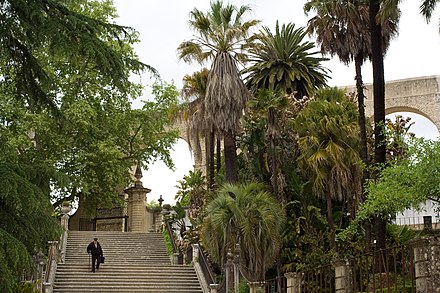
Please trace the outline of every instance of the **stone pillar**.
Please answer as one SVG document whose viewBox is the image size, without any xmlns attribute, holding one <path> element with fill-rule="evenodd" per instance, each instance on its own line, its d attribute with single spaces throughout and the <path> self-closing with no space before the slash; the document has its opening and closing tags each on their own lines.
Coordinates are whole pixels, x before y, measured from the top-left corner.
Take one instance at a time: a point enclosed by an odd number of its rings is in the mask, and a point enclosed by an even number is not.
<svg viewBox="0 0 440 293">
<path fill-rule="evenodd" d="M 140 179 L 142 178 L 142 173 L 139 164 L 136 169 L 135 176 L 136 180 L 134 186 L 125 190 L 128 195 L 127 205 L 128 219 L 128 232 L 147 232 L 152 223 L 148 223 L 147 214 L 146 203 L 147 199 L 147 195 L 151 190 L 147 188 L 144 188 Z"/>
<path fill-rule="evenodd" d="M 265 292 L 264 287 L 264 282 L 249 282 L 248 285 L 250 290 L 249 293 L 263 293 Z"/>
<path fill-rule="evenodd" d="M 438 260 L 440 259 L 440 239 L 437 237 L 431 237 L 433 238 L 420 240 L 414 246 L 414 264 L 415 268 L 416 288 L 416 293 L 425 293 L 440 292 L 440 264 Z"/>
<path fill-rule="evenodd" d="M 241 253 L 240 244 L 238 243 L 236 243 L 234 251 L 234 257 L 233 261 L 234 271 L 234 285 L 235 291 L 233 292 L 237 293 L 239 292 L 239 288 L 240 270 L 240 251 Z"/>
<path fill-rule="evenodd" d="M 226 292 L 230 292 L 233 287 L 233 277 L 232 273 L 233 265 L 233 255 L 231 251 L 231 249 L 229 249 L 227 255 L 226 267 L 225 272 L 225 278 Z"/>
<path fill-rule="evenodd" d="M 198 263 L 199 261 L 199 253 L 200 249 L 199 244 L 192 244 L 191 247 L 192 245 L 193 253 L 193 257 L 192 262 L 194 263 Z"/>
<path fill-rule="evenodd" d="M 287 293 L 301 293 L 302 275 L 302 273 L 286 273 L 285 276 L 287 280 Z"/>
<path fill-rule="evenodd" d="M 335 277 L 335 292 L 338 293 L 349 293 L 353 292 L 353 288 L 352 271 L 350 265 L 348 261 L 339 261 L 334 263 Z"/>
<path fill-rule="evenodd" d="M 217 293 L 219 288 L 220 288 L 220 285 L 218 284 L 211 284 L 209 285 L 210 291 L 210 293 Z"/>
<path fill-rule="evenodd" d="M 61 221 L 61 225 L 64 230 L 67 231 L 69 230 L 69 220 L 70 216 L 67 214 L 71 211 L 70 202 L 66 201 L 65 200 L 62 204 L 61 211 L 63 215 L 62 214 Z"/>
</svg>

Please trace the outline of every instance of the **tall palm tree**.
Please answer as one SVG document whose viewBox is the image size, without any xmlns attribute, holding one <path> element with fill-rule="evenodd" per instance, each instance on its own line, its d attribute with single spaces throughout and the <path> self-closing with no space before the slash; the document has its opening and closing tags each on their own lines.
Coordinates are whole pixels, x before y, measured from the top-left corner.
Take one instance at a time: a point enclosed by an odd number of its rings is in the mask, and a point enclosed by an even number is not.
<svg viewBox="0 0 440 293">
<path fill-rule="evenodd" d="M 237 7 L 230 4 L 225 4 L 221 1 L 213 1 L 209 11 L 205 13 L 195 8 L 190 14 L 190 26 L 198 33 L 193 39 L 181 43 L 178 48 L 179 58 L 187 62 L 195 61 L 202 63 L 211 60 L 212 64 L 208 78 L 205 100 L 205 108 L 206 120 L 214 126 L 214 131 L 224 139 L 224 149 L 226 178 L 227 182 L 236 182 L 238 178 L 237 169 L 236 146 L 235 137 L 240 118 L 246 102 L 250 95 L 242 80 L 236 63 L 246 59 L 241 49 L 247 40 L 250 29 L 259 22 L 255 20 L 243 21 L 244 15 L 250 11 L 250 6 L 243 6 Z"/>
<path fill-rule="evenodd" d="M 289 94 L 295 93 L 295 97 L 311 96 L 316 89 L 326 85 L 327 71 L 320 63 L 327 59 L 314 56 L 320 52 L 312 51 L 315 47 L 314 43 L 305 40 L 306 33 L 303 28 L 296 29 L 293 23 L 280 26 L 277 21 L 274 34 L 268 27 L 263 26 L 259 33 L 254 36 L 252 41 L 249 45 L 249 61 L 253 64 L 241 72 L 246 76 L 246 83 L 252 92 L 262 88 L 273 90 L 278 89 L 282 90 Z"/>
<path fill-rule="evenodd" d="M 236 243 L 240 244 L 241 271 L 249 281 L 262 281 L 268 268 L 274 263 L 279 251 L 281 230 L 284 220 L 283 210 L 272 195 L 265 191 L 264 185 L 252 183 L 244 185 L 226 185 L 221 188 L 217 197 L 208 203 L 205 213 L 206 217 L 201 232 L 202 243 L 216 262 L 221 265 L 225 264 L 226 253 L 230 250 L 234 253 Z"/>
<path fill-rule="evenodd" d="M 298 159 L 299 164 L 310 179 L 316 195 L 326 200 L 327 208 L 327 218 L 329 225 L 332 246 L 334 246 L 335 227 L 332 212 L 332 201 L 345 201 L 349 198 L 358 197 L 360 189 L 360 171 L 359 141 L 357 119 L 357 111 L 355 103 L 348 98 L 343 91 L 335 88 L 327 88 L 317 92 L 315 101 L 310 102 L 295 120 L 294 125 L 298 133 L 298 145 L 301 153 Z"/>
<path fill-rule="evenodd" d="M 358 101 L 359 121 L 361 141 L 361 157 L 366 166 L 368 163 L 365 110 L 361 67 L 366 60 L 371 57 L 372 53 L 368 2 L 361 0 L 345 0 L 341 1 L 333 0 L 327 0 L 323 1 L 315 0 L 311 0 L 305 4 L 304 9 L 307 14 L 312 11 L 317 14 L 308 21 L 308 30 L 309 34 L 315 34 L 317 38 L 317 42 L 321 45 L 321 51 L 332 56 L 338 56 L 341 62 L 347 65 L 353 61 L 355 62 L 356 84 Z M 381 24 L 382 34 L 382 47 L 384 52 L 386 51 L 392 38 L 397 35 L 397 26 L 399 18 L 399 13 L 395 9 L 393 14 L 383 20 Z"/>
<path fill-rule="evenodd" d="M 379 1 L 353 0 L 345 0 L 341 1 L 333 0 L 320 1 L 316 0 L 311 0 L 304 6 L 305 12 L 316 11 L 316 16 L 311 19 L 308 26 L 310 33 L 316 33 L 322 51 L 333 55 L 337 55 L 342 62 L 347 64 L 355 60 L 357 96 L 358 100 L 359 122 L 361 142 L 361 157 L 365 165 L 369 165 L 368 160 L 366 126 L 363 86 L 361 70 L 362 65 L 367 58 L 371 59 L 373 64 L 374 118 L 375 148 L 374 163 L 379 164 L 385 162 L 385 146 L 382 128 L 385 120 L 385 88 L 383 62 L 383 55 L 389 46 L 391 38 L 397 34 L 397 29 L 400 13 L 397 8 L 390 9 L 388 16 L 377 22 L 376 17 L 380 5 Z M 377 221 L 376 226 L 376 231 L 378 235 L 378 244 L 383 248 L 385 244 L 385 227 L 383 222 Z M 363 176 L 366 180 L 368 176 L 365 170 Z M 367 224 L 367 232 L 369 229 L 369 224 Z"/>
</svg>

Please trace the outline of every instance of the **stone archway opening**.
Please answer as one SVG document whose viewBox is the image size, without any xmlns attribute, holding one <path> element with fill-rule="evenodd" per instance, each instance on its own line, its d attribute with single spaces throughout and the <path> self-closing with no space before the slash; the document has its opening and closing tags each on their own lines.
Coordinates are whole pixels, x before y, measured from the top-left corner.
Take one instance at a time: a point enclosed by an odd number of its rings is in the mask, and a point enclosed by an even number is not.
<svg viewBox="0 0 440 293">
<path fill-rule="evenodd" d="M 188 174 L 190 170 L 194 170 L 194 157 L 187 142 L 183 139 L 179 139 L 171 152 L 171 157 L 175 165 L 175 170 L 170 170 L 163 161 L 158 161 L 149 166 L 149 169 L 143 171 L 143 176 L 142 181 L 144 186 L 152 190 L 148 195 L 147 201 L 150 202 L 154 200 L 157 202 L 161 194 L 165 204 L 173 204 L 175 201 L 174 197 L 177 191 L 176 184 L 177 186 L 177 180 L 181 180 L 184 175 Z"/>
<path fill-rule="evenodd" d="M 388 109 L 386 112 L 386 117 L 394 121 L 396 116 L 400 115 L 404 118 L 409 117 L 411 118 L 411 122 L 414 122 L 410 129 L 410 132 L 414 133 L 416 137 L 422 137 L 428 139 L 434 140 L 438 140 L 439 135 L 439 131 L 436 125 L 432 121 L 429 117 L 419 111 L 412 109 L 401 107 L 398 109 Z"/>
<path fill-rule="evenodd" d="M 397 111 L 392 111 L 397 109 L 388 109 L 386 117 L 394 121 L 396 116 L 400 114 L 403 118 L 410 117 L 411 121 L 415 123 L 410 127 L 410 132 L 414 133 L 416 137 L 421 137 L 433 140 L 438 140 L 439 136 L 439 131 L 434 123 L 424 114 L 414 110 L 402 107 L 399 107 L 399 110 L 403 110 L 403 112 Z M 400 214 L 396 215 L 395 223 L 399 225 L 408 225 L 418 229 L 423 229 L 425 225 L 429 224 L 437 226 L 439 224 L 440 220 L 436 212 L 438 206 L 432 201 L 428 200 L 424 205 L 422 210 L 418 211 L 411 209 L 406 210 Z"/>
</svg>

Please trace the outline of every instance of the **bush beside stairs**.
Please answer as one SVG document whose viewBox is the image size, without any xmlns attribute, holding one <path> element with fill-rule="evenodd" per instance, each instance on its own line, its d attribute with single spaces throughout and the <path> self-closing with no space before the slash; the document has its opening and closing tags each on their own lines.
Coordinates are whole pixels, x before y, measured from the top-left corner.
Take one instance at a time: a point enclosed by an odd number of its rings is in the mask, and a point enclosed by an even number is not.
<svg viewBox="0 0 440 293">
<path fill-rule="evenodd" d="M 192 266 L 172 265 L 166 250 L 165 244 L 161 233 L 147 233 L 80 231 L 69 231 L 66 253 L 65 264 L 58 264 L 53 293 L 62 292 L 76 293 L 87 292 L 149 292 L 192 293 L 203 292 L 194 269 Z M 104 251 L 105 263 L 101 265 L 99 271 L 92 273 L 89 263 L 89 257 L 86 251 L 87 246 L 92 240 L 97 237 Z"/>
</svg>

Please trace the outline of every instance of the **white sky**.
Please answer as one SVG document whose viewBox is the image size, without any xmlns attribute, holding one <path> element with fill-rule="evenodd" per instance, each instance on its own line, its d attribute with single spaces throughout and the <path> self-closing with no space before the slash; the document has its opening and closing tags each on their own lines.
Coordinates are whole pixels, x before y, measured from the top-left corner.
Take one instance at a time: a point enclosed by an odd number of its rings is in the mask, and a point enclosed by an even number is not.
<svg viewBox="0 0 440 293">
<path fill-rule="evenodd" d="M 181 89 L 183 76 L 192 73 L 202 67 L 195 64 L 190 66 L 177 59 L 176 49 L 181 42 L 190 38 L 192 33 L 188 26 L 188 20 L 189 12 L 195 7 L 205 12 L 209 6 L 209 0 L 113 0 L 120 17 L 115 21 L 119 24 L 133 27 L 139 32 L 141 42 L 135 46 L 136 51 L 142 61 L 152 66 L 158 70 L 163 80 L 169 82 L 173 81 L 177 87 Z M 385 58 L 385 80 L 394 80 L 421 76 L 440 75 L 440 37 L 438 26 L 440 15 L 440 7 L 435 11 L 431 23 L 427 24 L 418 11 L 419 1 L 405 0 L 400 5 L 402 13 L 399 28 L 399 35 L 392 43 Z M 152 189 L 147 201 L 158 198 L 161 193 L 166 202 L 171 203 L 174 199 L 176 180 L 180 180 L 192 167 L 193 162 L 187 146 L 184 142 L 179 142 L 176 146 L 172 156 L 176 166 L 176 172 L 170 171 L 160 162 L 151 167 L 149 171 L 144 173 L 143 181 L 145 186 Z M 308 19 L 303 12 L 304 0 L 250 0 L 244 1 L 229 1 L 235 5 L 249 4 L 253 9 L 252 18 L 261 20 L 263 25 L 273 28 L 277 19 L 281 24 L 292 22 L 298 27 L 306 25 Z M 335 58 L 323 64 L 332 71 L 329 85 L 350 85 L 354 83 L 354 66 L 345 66 Z M 415 124 L 411 130 L 417 134 L 434 138 L 438 135 L 437 129 L 419 117 L 413 116 Z M 363 78 L 365 83 L 372 83 L 372 72 L 370 63 L 366 63 L 363 68 Z M 143 99 L 148 99 L 149 93 L 147 88 Z M 142 81 L 147 85 L 150 81 L 147 77 Z"/>
</svg>

